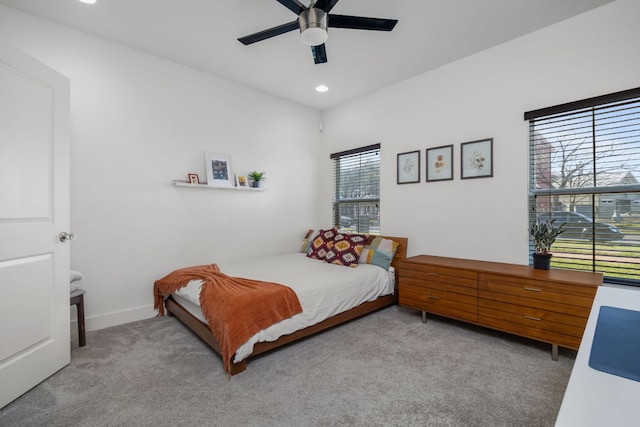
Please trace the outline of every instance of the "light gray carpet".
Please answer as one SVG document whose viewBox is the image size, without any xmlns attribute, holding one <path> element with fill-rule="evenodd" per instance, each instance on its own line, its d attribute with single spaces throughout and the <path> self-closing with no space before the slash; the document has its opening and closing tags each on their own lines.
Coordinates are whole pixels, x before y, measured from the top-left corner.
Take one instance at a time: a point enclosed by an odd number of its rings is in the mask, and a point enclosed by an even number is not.
<svg viewBox="0 0 640 427">
<path fill-rule="evenodd" d="M 223 372 L 221 359 L 175 318 L 155 318 L 88 333 L 86 347 L 80 348 L 73 341 L 71 364 L 0 411 L 1 426 L 324 426 L 553 426 L 575 358 L 575 352 L 561 350 L 558 363 L 551 360 L 548 345 L 433 316 L 423 325 L 419 312 L 394 306 L 249 361 L 248 370 L 229 379 Z"/>
</svg>

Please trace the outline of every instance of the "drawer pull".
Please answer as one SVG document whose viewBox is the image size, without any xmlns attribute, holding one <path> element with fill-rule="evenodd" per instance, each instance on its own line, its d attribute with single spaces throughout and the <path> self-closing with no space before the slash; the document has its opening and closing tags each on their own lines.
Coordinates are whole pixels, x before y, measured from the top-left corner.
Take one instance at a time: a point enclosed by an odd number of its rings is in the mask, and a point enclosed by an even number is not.
<svg viewBox="0 0 640 427">
<path fill-rule="evenodd" d="M 438 298 L 440 297 L 436 296 L 429 294 L 428 297 L 432 299 L 440 299 Z"/>
<path fill-rule="evenodd" d="M 525 290 L 537 292 L 541 292 L 541 290 L 539 289 L 527 287 L 524 287 Z"/>
<path fill-rule="evenodd" d="M 438 276 L 441 274 L 430 272 L 427 273 L 430 275 L 434 276 Z"/>
<path fill-rule="evenodd" d="M 539 321 L 542 319 L 534 317 L 524 315 L 523 317 L 530 320 Z"/>
</svg>

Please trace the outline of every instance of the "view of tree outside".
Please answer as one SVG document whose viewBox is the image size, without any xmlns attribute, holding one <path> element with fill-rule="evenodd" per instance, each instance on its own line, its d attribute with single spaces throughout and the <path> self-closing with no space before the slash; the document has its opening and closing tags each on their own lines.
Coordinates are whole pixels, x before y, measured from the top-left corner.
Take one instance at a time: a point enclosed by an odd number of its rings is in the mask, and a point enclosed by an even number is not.
<svg viewBox="0 0 640 427">
<path fill-rule="evenodd" d="M 380 157 L 378 148 L 334 158 L 334 196 L 333 200 L 334 214 L 334 225 L 341 230 L 364 233 L 379 234 L 380 226 L 379 220 L 380 204 Z"/>
<path fill-rule="evenodd" d="M 603 272 L 609 280 L 622 282 L 640 282 L 640 140 L 640 98 L 530 120 L 530 222 L 536 218 L 556 220 L 556 224 L 564 224 L 565 233 L 561 234 L 553 247 L 553 266 Z"/>
</svg>

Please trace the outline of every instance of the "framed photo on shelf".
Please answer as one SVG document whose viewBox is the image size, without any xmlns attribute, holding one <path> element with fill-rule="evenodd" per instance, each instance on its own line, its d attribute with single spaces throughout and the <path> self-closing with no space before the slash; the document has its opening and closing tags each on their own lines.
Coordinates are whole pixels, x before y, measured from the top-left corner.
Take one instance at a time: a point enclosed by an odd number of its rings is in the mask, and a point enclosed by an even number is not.
<svg viewBox="0 0 640 427">
<path fill-rule="evenodd" d="M 453 180 L 453 145 L 446 145 L 448 146 L 443 146 L 426 149 L 426 182 Z"/>
<path fill-rule="evenodd" d="M 240 187 L 248 187 L 248 181 L 246 175 L 237 175 L 237 186 Z"/>
<path fill-rule="evenodd" d="M 461 143 L 461 179 L 483 178 L 493 176 L 493 138 Z"/>
<path fill-rule="evenodd" d="M 420 183 L 420 150 L 419 150 L 397 154 L 397 184 Z"/>
<path fill-rule="evenodd" d="M 234 187 L 233 178 L 233 174 L 231 168 L 231 160 L 229 155 L 209 152 L 205 152 L 205 159 L 207 178 L 207 185 L 217 187 Z"/>
<path fill-rule="evenodd" d="M 188 182 L 191 184 L 200 184 L 199 180 L 199 176 L 196 174 L 188 174 Z"/>
</svg>

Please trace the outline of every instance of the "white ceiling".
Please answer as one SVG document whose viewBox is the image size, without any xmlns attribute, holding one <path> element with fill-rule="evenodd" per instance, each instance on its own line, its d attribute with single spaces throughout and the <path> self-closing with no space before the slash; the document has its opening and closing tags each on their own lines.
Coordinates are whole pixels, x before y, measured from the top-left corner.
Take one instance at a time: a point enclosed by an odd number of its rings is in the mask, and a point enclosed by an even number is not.
<svg viewBox="0 0 640 427">
<path fill-rule="evenodd" d="M 315 65 L 309 47 L 304 45 L 295 31 L 247 46 L 242 45 L 236 38 L 295 20 L 297 16 L 275 0 L 97 0 L 96 5 L 87 5 L 75 0 L 0 0 L 1 4 L 120 43 L 313 108 L 324 110 L 354 98 L 406 79 L 613 1 L 605 0 L 341 0 L 331 12 L 337 14 L 399 19 L 392 33 L 331 28 L 326 46 L 328 63 Z M 323 94 L 314 91 L 321 82 L 331 89 Z"/>
</svg>

